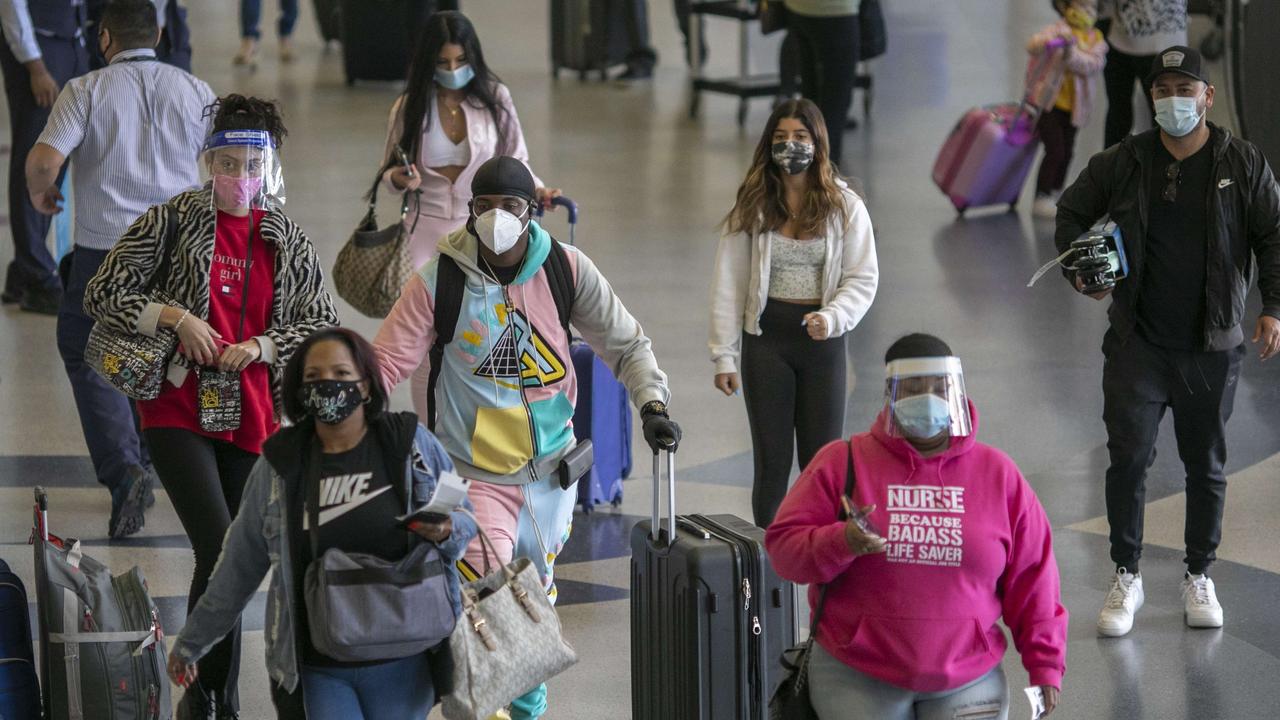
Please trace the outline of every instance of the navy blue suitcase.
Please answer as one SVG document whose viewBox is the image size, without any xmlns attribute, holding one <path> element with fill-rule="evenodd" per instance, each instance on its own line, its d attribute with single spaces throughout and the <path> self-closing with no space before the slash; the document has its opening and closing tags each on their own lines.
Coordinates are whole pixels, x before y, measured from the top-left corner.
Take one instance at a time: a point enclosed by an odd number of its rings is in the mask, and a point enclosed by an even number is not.
<svg viewBox="0 0 1280 720">
<path fill-rule="evenodd" d="M 617 507 L 622 501 L 622 481 L 631 473 L 631 452 L 632 418 L 626 389 L 586 343 L 579 340 L 571 344 L 571 355 L 577 381 L 577 401 L 573 419 L 575 436 L 578 441 L 591 440 L 593 447 L 594 463 L 591 469 L 578 483 L 578 500 L 584 512 L 590 512 L 595 505 L 607 503 Z"/>
<path fill-rule="evenodd" d="M 0 559 L 0 718 L 7 720 L 39 720 L 41 713 L 41 702 L 38 678 L 34 662 L 33 644 L 27 596 L 23 583 L 4 561 Z"/>
</svg>

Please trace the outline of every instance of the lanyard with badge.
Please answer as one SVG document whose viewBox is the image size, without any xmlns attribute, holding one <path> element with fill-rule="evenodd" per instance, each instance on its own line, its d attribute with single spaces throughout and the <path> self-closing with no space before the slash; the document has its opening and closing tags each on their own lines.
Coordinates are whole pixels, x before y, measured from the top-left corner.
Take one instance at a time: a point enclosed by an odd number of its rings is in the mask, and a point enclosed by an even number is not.
<svg viewBox="0 0 1280 720">
<path fill-rule="evenodd" d="M 197 392 L 199 421 L 202 429 L 207 432 L 226 432 L 240 428 L 242 413 L 242 397 L 241 370 L 223 371 L 211 368 L 198 368 L 199 379 Z M 243 342 L 253 252 L 254 220 L 251 207 L 248 217 L 248 238 L 240 307 L 239 327 L 236 342 Z"/>
</svg>

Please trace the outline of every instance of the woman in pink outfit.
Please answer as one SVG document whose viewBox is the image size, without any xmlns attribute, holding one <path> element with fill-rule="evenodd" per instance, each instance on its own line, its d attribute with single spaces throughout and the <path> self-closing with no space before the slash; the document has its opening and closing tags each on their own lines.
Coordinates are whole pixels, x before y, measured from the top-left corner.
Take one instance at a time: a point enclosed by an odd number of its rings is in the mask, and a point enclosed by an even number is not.
<svg viewBox="0 0 1280 720">
<path fill-rule="evenodd" d="M 459 11 L 434 12 L 424 25 L 409 72 L 407 88 L 391 108 L 382 178 L 384 187 L 397 194 L 412 193 L 404 222 L 411 232 L 410 251 L 415 269 L 437 255 L 437 243 L 451 232 L 465 225 L 470 214 L 471 182 L 479 166 L 499 154 L 514 157 L 528 164 L 528 150 L 510 92 L 488 67 L 472 23 Z M 430 372 L 425 365 L 411 376 L 411 394 L 418 416 L 426 418 L 426 395 Z M 534 174 L 538 200 L 546 209 L 561 190 L 549 188 Z"/>
<path fill-rule="evenodd" d="M 886 354 L 886 405 L 869 432 L 826 445 L 803 472 L 766 533 L 766 549 L 780 576 L 808 585 L 811 607 L 825 584 L 827 595 L 809 662 L 810 697 L 818 716 L 825 719 L 930 720 L 959 717 L 1006 719 L 1009 713 L 1009 690 L 1000 664 L 1008 643 L 997 621 L 1004 619 L 1032 683 L 1042 691 L 1048 712 L 1057 706 L 1065 667 L 1067 614 L 1062 604 L 1049 522 L 1037 498 L 1008 455 L 976 441 L 977 414 L 965 394 L 960 362 L 942 340 L 918 333 L 898 340 Z"/>
</svg>

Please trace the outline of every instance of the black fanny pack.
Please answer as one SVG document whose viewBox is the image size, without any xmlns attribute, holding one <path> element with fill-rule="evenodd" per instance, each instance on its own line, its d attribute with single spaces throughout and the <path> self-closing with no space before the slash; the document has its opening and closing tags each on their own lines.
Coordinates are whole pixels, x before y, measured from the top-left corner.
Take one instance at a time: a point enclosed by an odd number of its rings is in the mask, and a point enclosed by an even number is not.
<svg viewBox="0 0 1280 720">
<path fill-rule="evenodd" d="M 583 440 L 578 443 L 575 448 L 565 455 L 561 460 L 557 470 L 561 488 L 567 490 L 571 487 L 584 475 L 589 471 L 594 462 L 593 446 L 590 440 Z"/>
</svg>

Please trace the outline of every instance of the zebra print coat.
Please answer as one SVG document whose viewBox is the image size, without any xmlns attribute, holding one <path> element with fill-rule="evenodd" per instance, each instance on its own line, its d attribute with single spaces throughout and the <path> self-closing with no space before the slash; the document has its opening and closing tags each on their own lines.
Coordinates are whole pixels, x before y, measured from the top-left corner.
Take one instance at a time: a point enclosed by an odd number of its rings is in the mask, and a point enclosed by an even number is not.
<svg viewBox="0 0 1280 720">
<path fill-rule="evenodd" d="M 215 240 L 216 218 L 209 188 L 184 192 L 169 200 L 176 208 L 178 226 L 168 279 L 150 296 L 144 293 L 160 263 L 168 215 L 163 204 L 152 207 L 134 222 L 117 243 L 85 290 L 84 309 L 89 316 L 118 332 L 154 335 L 160 309 L 166 304 L 178 306 L 205 320 L 209 316 L 211 268 Z M 316 330 L 339 324 L 331 296 L 325 289 L 323 271 L 311 242 L 297 225 L 279 210 L 267 213 L 260 224 L 260 237 L 276 248 L 271 318 L 264 334 L 274 345 L 274 354 L 264 347 L 264 359 L 271 362 L 270 372 L 277 412 L 280 408 L 281 382 L 284 366 L 300 342 Z M 184 378 L 192 363 L 175 353 L 169 379 Z"/>
</svg>

